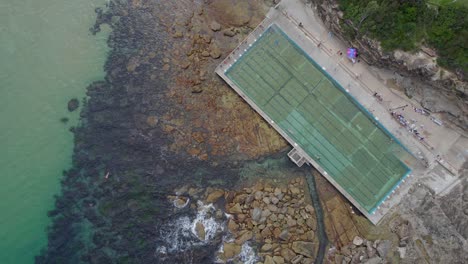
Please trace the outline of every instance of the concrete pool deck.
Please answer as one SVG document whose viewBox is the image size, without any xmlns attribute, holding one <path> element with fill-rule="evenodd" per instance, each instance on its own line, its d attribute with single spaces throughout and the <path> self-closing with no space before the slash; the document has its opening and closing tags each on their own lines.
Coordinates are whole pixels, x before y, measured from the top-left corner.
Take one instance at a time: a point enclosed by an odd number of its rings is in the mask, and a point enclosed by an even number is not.
<svg viewBox="0 0 468 264">
<path fill-rule="evenodd" d="M 296 43 L 334 79 L 374 116 L 400 141 L 414 154 L 419 157 L 423 157 L 427 162 L 426 166 L 416 162 L 412 168 L 414 173 L 402 181 L 403 184 L 397 186 L 373 214 L 370 214 L 348 195 L 338 184 L 328 177 L 325 170 L 321 169 L 321 165 L 313 161 L 309 162 L 315 167 L 362 212 L 375 224 L 390 210 L 393 205 L 397 204 L 415 180 L 420 180 L 430 171 L 436 167 L 442 166 L 440 162 L 435 162 L 435 158 L 438 153 L 445 154 L 442 147 L 429 140 L 428 146 L 419 142 L 411 135 L 402 129 L 389 115 L 387 108 L 398 106 L 402 103 L 408 103 L 405 99 L 391 91 L 379 80 L 370 73 L 363 63 L 353 65 L 336 52 L 340 50 L 345 52 L 345 46 L 328 33 L 314 15 L 311 7 L 306 7 L 300 1 L 290 0 L 283 0 L 275 9 L 271 9 L 266 18 L 217 68 L 216 72 L 258 112 L 284 137 L 294 146 L 295 141 L 290 138 L 277 124 L 271 124 L 271 119 L 251 100 L 225 75 L 224 71 L 233 65 L 238 59 L 256 40 L 264 30 L 274 23 L 278 25 L 286 33 L 290 39 Z M 428 122 L 427 127 L 434 127 L 433 135 L 450 135 L 450 137 L 443 137 L 443 146 L 452 145 L 456 142 L 466 144 L 455 131 L 442 127 L 432 126 Z M 380 92 L 388 102 L 384 104 L 380 103 L 372 96 L 373 92 Z M 454 181 L 444 181 L 442 185 L 438 184 L 439 189 L 447 190 Z M 461 161 L 455 165 L 453 178 L 457 180 L 456 170 Z M 298 155 L 307 156 L 306 152 L 298 148 Z M 434 154 L 434 149 L 441 151 Z M 410 177 L 414 174 L 418 177 Z M 302 22 L 302 27 L 298 26 Z"/>
</svg>

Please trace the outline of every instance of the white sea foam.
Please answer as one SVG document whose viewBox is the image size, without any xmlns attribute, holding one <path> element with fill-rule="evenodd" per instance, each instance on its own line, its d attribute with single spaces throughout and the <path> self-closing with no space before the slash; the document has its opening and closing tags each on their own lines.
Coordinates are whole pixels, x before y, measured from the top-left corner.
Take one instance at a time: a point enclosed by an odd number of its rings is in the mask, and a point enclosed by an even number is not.
<svg viewBox="0 0 468 264">
<path fill-rule="evenodd" d="M 224 231 L 225 222 L 216 220 L 214 217 L 216 210 L 212 204 L 205 205 L 199 201 L 198 204 L 198 211 L 196 216 L 193 220 L 187 216 L 180 217 L 173 221 L 167 223 L 161 227 L 160 232 L 161 237 L 165 245 L 157 248 L 157 253 L 164 254 L 184 251 L 194 246 L 198 246 L 206 244 L 215 237 L 218 232 Z M 203 240 L 197 236 L 196 227 L 197 222 L 203 223 L 205 230 L 205 239 Z"/>
<path fill-rule="evenodd" d="M 254 264 L 258 260 L 257 256 L 255 252 L 248 242 L 246 242 L 242 245 L 240 254 L 236 256 L 229 260 L 232 260 L 240 262 L 244 264 Z M 230 236 L 224 236 L 222 241 L 230 243 L 234 242 L 234 238 Z M 223 243 L 222 243 L 218 251 L 218 253 L 224 253 Z M 224 263 L 226 262 L 217 257 L 215 261 L 215 263 Z"/>
<path fill-rule="evenodd" d="M 239 258 L 242 263 L 247 264 L 253 264 L 257 261 L 257 257 L 254 250 L 253 249 L 250 245 L 249 243 L 245 243 L 242 245 L 241 252 L 239 255 Z"/>
<path fill-rule="evenodd" d="M 189 197 L 183 205 L 179 205 L 177 202 L 178 198 L 179 199 L 177 195 L 175 200 L 174 198 L 173 205 L 175 206 L 173 207 L 180 208 L 178 209 L 186 207 L 189 203 L 190 202 L 190 198 Z"/>
<path fill-rule="evenodd" d="M 191 229 L 193 234 L 198 237 L 196 230 L 196 225 L 199 221 L 204 226 L 205 232 L 205 237 L 204 242 L 207 242 L 214 238 L 217 233 L 224 230 L 224 223 L 221 223 L 211 216 L 211 215 L 215 214 L 215 209 L 212 204 L 204 205 L 201 201 L 197 201 L 199 210 L 196 217 L 192 223 L 192 227 Z"/>
</svg>

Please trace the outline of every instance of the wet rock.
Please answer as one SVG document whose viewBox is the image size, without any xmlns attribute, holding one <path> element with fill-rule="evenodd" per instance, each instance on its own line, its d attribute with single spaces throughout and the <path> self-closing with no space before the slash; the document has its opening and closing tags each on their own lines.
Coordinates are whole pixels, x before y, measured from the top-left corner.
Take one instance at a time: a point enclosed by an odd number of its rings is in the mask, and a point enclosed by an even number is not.
<svg viewBox="0 0 468 264">
<path fill-rule="evenodd" d="M 252 239 L 253 235 L 254 234 L 250 231 L 244 231 L 236 238 L 235 243 L 239 245 L 241 245 L 245 243 L 247 241 L 251 239 Z"/>
<path fill-rule="evenodd" d="M 75 98 L 74 98 L 70 100 L 69 101 L 67 105 L 69 113 L 70 112 L 72 112 L 76 110 L 77 108 L 78 110 L 79 104 L 79 100 Z"/>
<path fill-rule="evenodd" d="M 233 214 L 240 214 L 242 213 L 242 209 L 239 203 L 235 203 L 237 204 L 234 204 L 229 207 L 228 206 L 227 212 Z"/>
<path fill-rule="evenodd" d="M 146 123 L 151 127 L 156 127 L 159 121 L 158 117 L 156 116 L 148 116 L 146 120 Z"/>
<path fill-rule="evenodd" d="M 201 150 L 197 148 L 192 148 L 188 150 L 187 149 L 187 153 L 192 156 L 198 156 L 201 152 Z"/>
<path fill-rule="evenodd" d="M 315 244 L 311 242 L 297 241 L 296 241 L 292 243 L 292 249 L 295 253 L 306 256 L 307 257 L 314 258 L 315 256 Z"/>
<path fill-rule="evenodd" d="M 219 189 L 212 192 L 207 196 L 206 201 L 208 203 L 213 203 L 217 201 L 217 200 L 223 196 L 224 196 L 224 191 Z"/>
<path fill-rule="evenodd" d="M 238 231 L 239 227 L 239 225 L 232 219 L 230 219 L 228 223 L 228 230 L 232 233 L 236 233 Z"/>
<path fill-rule="evenodd" d="M 174 206 L 178 208 L 182 208 L 186 206 L 188 203 L 188 198 L 184 197 L 180 197 L 178 196 L 174 198 L 173 201 Z"/>
<path fill-rule="evenodd" d="M 205 227 L 202 222 L 197 222 L 196 225 L 195 229 L 196 231 L 197 237 L 201 240 L 205 240 L 205 234 L 206 236 Z"/>
<path fill-rule="evenodd" d="M 212 22 L 211 22 L 210 26 L 211 30 L 216 32 L 217 31 L 221 30 L 221 26 L 218 22 L 214 21 Z"/>
<path fill-rule="evenodd" d="M 238 194 L 240 195 L 236 195 L 233 200 L 234 204 L 235 203 L 245 204 L 246 202 L 246 200 L 248 196 L 247 194 Z"/>
<path fill-rule="evenodd" d="M 359 236 L 355 236 L 353 240 L 353 244 L 357 246 L 361 246 L 363 244 L 364 240 L 360 237 Z"/>
<path fill-rule="evenodd" d="M 238 245 L 234 243 L 226 243 L 226 241 L 223 245 L 224 256 L 228 259 L 234 258 L 233 257 L 238 255 L 241 251 L 241 246 Z"/>
<path fill-rule="evenodd" d="M 192 137 L 196 142 L 200 143 L 202 143 L 206 140 L 205 139 L 202 132 L 194 132 L 192 133 Z M 224 196 L 224 191 L 223 194 Z"/>
</svg>

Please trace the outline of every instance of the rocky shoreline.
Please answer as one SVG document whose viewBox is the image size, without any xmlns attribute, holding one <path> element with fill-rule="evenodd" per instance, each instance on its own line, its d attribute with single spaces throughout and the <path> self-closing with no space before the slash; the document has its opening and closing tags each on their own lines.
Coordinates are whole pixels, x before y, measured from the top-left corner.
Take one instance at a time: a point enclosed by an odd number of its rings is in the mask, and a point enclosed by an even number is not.
<svg viewBox="0 0 468 264">
<path fill-rule="evenodd" d="M 106 80 L 93 83 L 87 89 L 88 99 L 80 106 L 82 121 L 74 130 L 75 142 L 72 168 L 65 173 L 62 182 L 63 193 L 56 198 L 56 208 L 48 214 L 54 222 L 49 231 L 48 247 L 35 259 L 38 263 L 211 263 L 217 258 L 219 262 L 244 263 L 250 260 L 267 263 L 312 263 L 316 255 L 317 241 L 316 209 L 311 206 L 304 179 L 297 176 L 294 165 L 276 160 L 255 166 L 272 155 L 288 149 L 286 142 L 213 73 L 221 57 L 227 55 L 262 19 L 272 1 L 207 1 L 196 5 L 191 1 L 163 1 L 149 2 L 136 0 L 127 3 L 111 2 L 106 10 L 97 10 L 98 20 L 90 32 L 97 33 L 102 22 L 108 24 L 114 29 L 107 43 L 112 49 L 105 66 Z M 324 211 L 326 233 L 333 247 L 348 264 L 363 245 L 351 249 L 351 256 L 342 250 L 357 236 L 374 240 L 392 240 L 392 248 L 386 257 L 391 259 L 396 251 L 395 234 L 386 227 L 373 227 L 322 177 L 315 175 L 317 186 Z M 334 263 L 335 259 L 331 254 L 325 260 Z M 415 253 L 412 248 L 407 255 Z"/>
<path fill-rule="evenodd" d="M 168 200 L 179 208 L 187 206 L 200 211 L 207 205 L 213 204 L 215 209 L 215 219 L 224 219 L 224 223 L 228 232 L 224 236 L 217 255 L 217 262 L 222 263 L 241 262 L 240 256 L 243 246 L 247 244 L 254 249 L 256 263 L 272 264 L 293 263 L 314 263 L 318 247 L 318 243 L 315 233 L 317 229 L 317 222 L 315 214 L 315 210 L 307 196 L 308 191 L 306 187 L 304 178 L 295 178 L 288 182 L 282 183 L 260 180 L 250 187 L 245 187 L 239 190 L 231 190 L 208 188 L 204 190 L 190 187 L 184 187 L 177 190 L 175 196 L 168 196 Z M 204 241 L 207 233 L 206 228 L 202 221 L 195 220 L 194 231 L 199 240 Z"/>
</svg>

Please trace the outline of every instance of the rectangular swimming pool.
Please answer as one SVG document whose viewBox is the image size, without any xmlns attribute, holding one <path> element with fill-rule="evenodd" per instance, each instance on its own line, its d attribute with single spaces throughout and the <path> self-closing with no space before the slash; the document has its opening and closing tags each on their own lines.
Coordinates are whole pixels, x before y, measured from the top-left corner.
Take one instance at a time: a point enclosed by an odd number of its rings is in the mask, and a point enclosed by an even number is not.
<svg viewBox="0 0 468 264">
<path fill-rule="evenodd" d="M 388 195 L 411 171 L 404 161 L 410 154 L 372 115 L 353 98 L 311 58 L 277 26 L 273 23 L 230 68 L 225 71 L 225 75 L 292 139 L 317 163 L 368 213 L 372 213 Z"/>
</svg>

